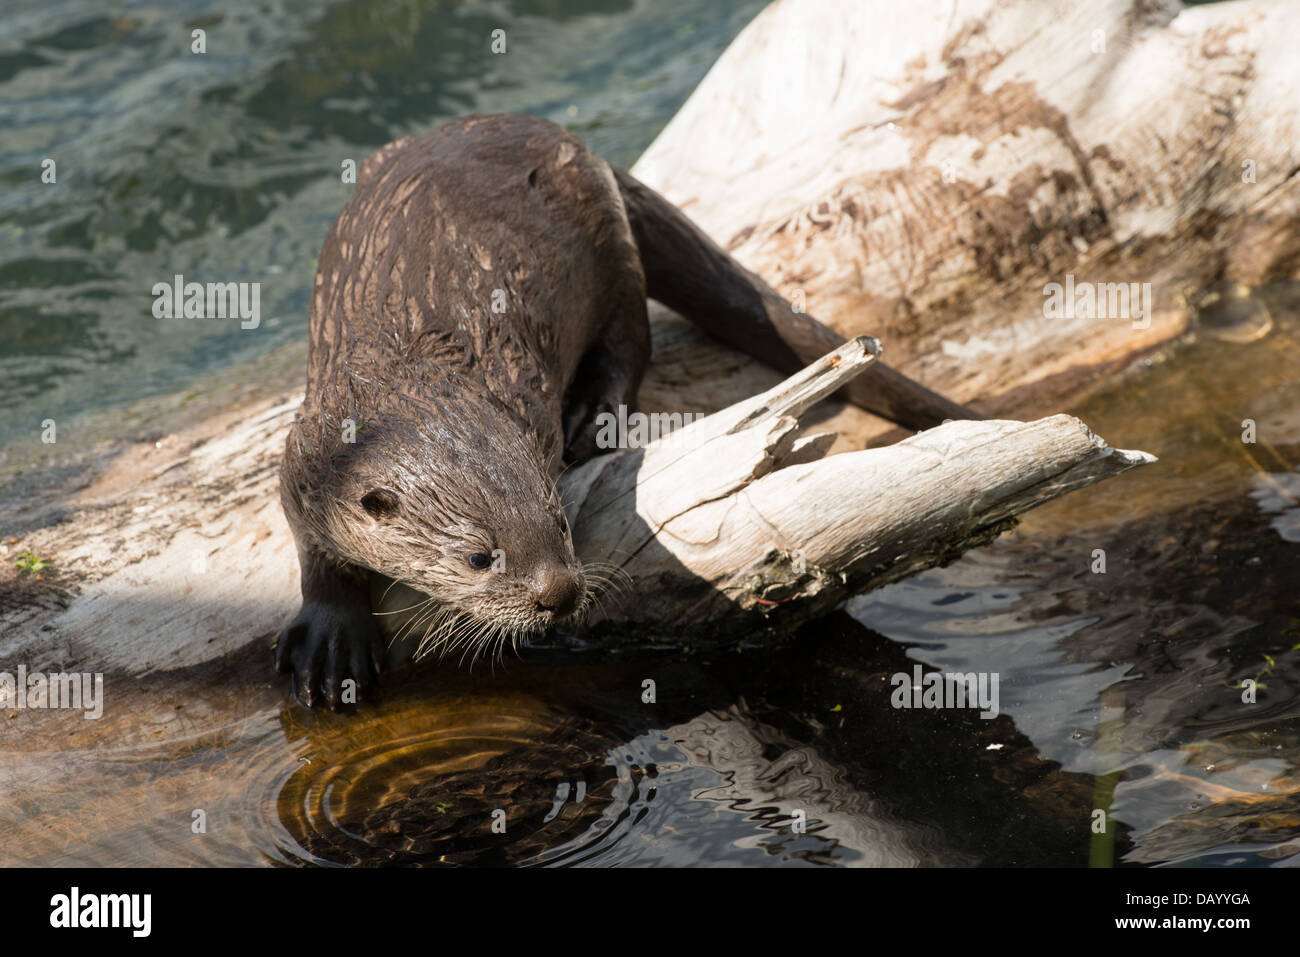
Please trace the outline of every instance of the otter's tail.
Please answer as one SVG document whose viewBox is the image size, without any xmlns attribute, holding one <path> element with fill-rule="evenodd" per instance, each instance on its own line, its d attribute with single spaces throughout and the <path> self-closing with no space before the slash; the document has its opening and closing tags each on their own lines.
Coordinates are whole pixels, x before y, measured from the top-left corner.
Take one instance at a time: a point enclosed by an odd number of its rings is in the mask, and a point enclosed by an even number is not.
<svg viewBox="0 0 1300 957">
<path fill-rule="evenodd" d="M 794 373 L 842 344 L 845 339 L 807 314 L 800 313 L 756 275 L 743 268 L 668 201 L 624 171 L 614 169 L 645 272 L 648 296 L 675 310 L 724 343 L 786 373 Z M 913 430 L 931 428 L 946 419 L 969 419 L 982 417 L 926 388 L 878 361 L 844 387 L 838 395 L 856 405 Z"/>
</svg>

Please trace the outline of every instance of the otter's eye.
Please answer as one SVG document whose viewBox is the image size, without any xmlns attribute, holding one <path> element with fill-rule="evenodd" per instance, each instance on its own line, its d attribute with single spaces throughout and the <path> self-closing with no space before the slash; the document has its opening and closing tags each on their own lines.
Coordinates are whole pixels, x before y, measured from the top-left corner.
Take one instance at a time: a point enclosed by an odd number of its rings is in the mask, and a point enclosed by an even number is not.
<svg viewBox="0 0 1300 957">
<path fill-rule="evenodd" d="M 373 517 L 380 518 L 389 516 L 397 512 L 400 506 L 400 500 L 396 493 L 389 489 L 380 488 L 368 491 L 360 500 L 362 507 Z"/>
<path fill-rule="evenodd" d="M 491 557 L 484 553 L 473 553 L 468 556 L 468 562 L 470 566 L 477 570 L 484 570 L 490 567 L 492 563 Z"/>
</svg>

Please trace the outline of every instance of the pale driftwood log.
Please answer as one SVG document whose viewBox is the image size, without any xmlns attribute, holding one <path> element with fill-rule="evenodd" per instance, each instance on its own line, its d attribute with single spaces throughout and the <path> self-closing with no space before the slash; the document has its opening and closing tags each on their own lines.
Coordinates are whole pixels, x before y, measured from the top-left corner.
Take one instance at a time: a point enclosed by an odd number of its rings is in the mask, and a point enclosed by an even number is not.
<svg viewBox="0 0 1300 957">
<path fill-rule="evenodd" d="M 694 645 L 752 634 L 778 621 L 783 628 L 826 611 L 851 594 L 874 588 L 951 559 L 996 537 L 1017 514 L 1065 493 L 1156 460 L 1147 453 L 1112 449 L 1072 416 L 1058 415 L 1032 423 L 1006 421 L 950 422 L 888 447 L 825 457 L 825 435 L 801 435 L 800 416 L 873 363 L 878 353 L 875 341 L 863 336 L 848 343 L 771 390 L 694 423 L 642 448 L 600 456 L 563 476 L 562 487 L 580 559 L 619 566 L 625 586 L 622 596 L 613 592 L 586 628 L 615 641 L 663 640 Z M 374 586 L 390 630 L 405 637 L 412 630 L 398 610 L 416 605 L 419 595 L 382 578 Z M 421 636 L 414 633 L 395 656 L 410 654 Z"/>
<path fill-rule="evenodd" d="M 768 392 L 696 423 L 638 453 L 630 451 L 594 460 L 564 482 L 581 556 L 618 563 L 634 584 L 632 599 L 612 603 L 605 622 L 623 636 L 660 636 L 679 641 L 684 625 L 693 633 L 732 636 L 751 632 L 761 620 L 776 617 L 785 626 L 821 614 L 852 593 L 870 590 L 955 557 L 996 537 L 1015 515 L 1068 492 L 1156 460 L 1147 453 L 1112 449 L 1072 416 L 1058 415 L 1031 423 L 1006 421 L 950 422 L 891 446 L 824 457 L 823 434 L 801 437 L 800 415 L 866 367 L 871 357 L 856 340 Z"/>
</svg>

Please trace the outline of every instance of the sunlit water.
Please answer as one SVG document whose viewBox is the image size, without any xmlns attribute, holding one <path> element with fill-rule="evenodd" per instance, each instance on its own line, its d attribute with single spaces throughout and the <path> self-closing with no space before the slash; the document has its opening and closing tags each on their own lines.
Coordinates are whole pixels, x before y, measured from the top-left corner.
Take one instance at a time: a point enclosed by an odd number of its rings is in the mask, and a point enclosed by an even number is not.
<svg viewBox="0 0 1300 957">
<path fill-rule="evenodd" d="M 8 864 L 626 865 L 719 863 L 760 866 L 1196 864 L 1286 866 L 1300 861 L 1300 311 L 1300 293 L 1294 285 L 1253 290 L 1231 315 L 1206 312 L 1200 329 L 1071 409 L 1116 443 L 1157 453 L 1160 463 L 1037 510 L 1014 532 L 948 566 L 859 598 L 778 649 L 739 648 L 702 656 L 535 648 L 494 668 L 421 665 L 391 678 L 383 703 L 348 717 L 290 707 L 261 647 L 153 693 L 147 677 L 121 693 L 137 704 L 97 722 L 30 711 L 0 716 L 0 862 Z M 110 435 L 102 410 L 188 388 L 197 375 L 233 378 L 302 337 L 314 252 L 347 193 L 337 166 L 396 136 L 466 111 L 525 110 L 566 122 L 614 161 L 631 162 L 759 4 L 518 3 L 269 3 L 230 13 L 225 5 L 133 4 L 102 16 L 88 3 L 11 3 L 0 48 L 0 374 L 10 386 L 0 445 L 47 417 L 89 415 Z M 149 316 L 151 283 L 175 274 L 263 281 L 263 327 L 160 325 Z M 915 666 L 999 674 L 1001 716 L 891 708 L 891 677 Z M 209 31 L 204 59 L 182 55 L 194 27 Z M 485 37 L 506 29 L 511 53 L 493 60 Z M 58 187 L 38 183 L 44 156 L 58 157 Z M 1099 808 L 1113 823 L 1102 836 L 1090 827 Z M 1242 442 L 1242 420 L 1255 420 L 1257 442 Z M 1242 701 L 1245 680 L 1258 683 L 1255 702 Z"/>
</svg>

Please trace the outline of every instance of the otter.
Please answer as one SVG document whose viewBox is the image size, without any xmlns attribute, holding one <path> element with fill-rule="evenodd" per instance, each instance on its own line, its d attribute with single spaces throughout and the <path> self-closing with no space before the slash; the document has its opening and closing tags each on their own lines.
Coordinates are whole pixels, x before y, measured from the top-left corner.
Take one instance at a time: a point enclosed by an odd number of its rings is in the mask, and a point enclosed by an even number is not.
<svg viewBox="0 0 1300 957">
<path fill-rule="evenodd" d="M 650 356 L 647 297 L 663 302 L 723 341 L 784 372 L 793 372 L 843 343 L 845 339 L 793 306 L 727 255 L 665 198 L 600 157 L 563 128 L 540 118 L 500 115 L 464 117 L 386 145 L 363 163 L 354 193 L 324 238 L 311 297 L 307 394 L 288 436 L 280 476 L 281 500 L 297 545 L 301 568 L 302 609 L 277 638 L 274 667 L 292 675 L 293 694 L 304 704 L 332 708 L 376 697 L 384 649 L 371 609 L 367 576 L 376 571 L 428 595 L 441 634 L 478 647 L 547 630 L 587 606 L 590 573 L 577 558 L 555 483 L 561 468 L 596 455 L 599 414 L 634 405 Z M 879 363 L 842 390 L 842 398 L 909 428 L 920 429 L 974 414 Z"/>
</svg>

